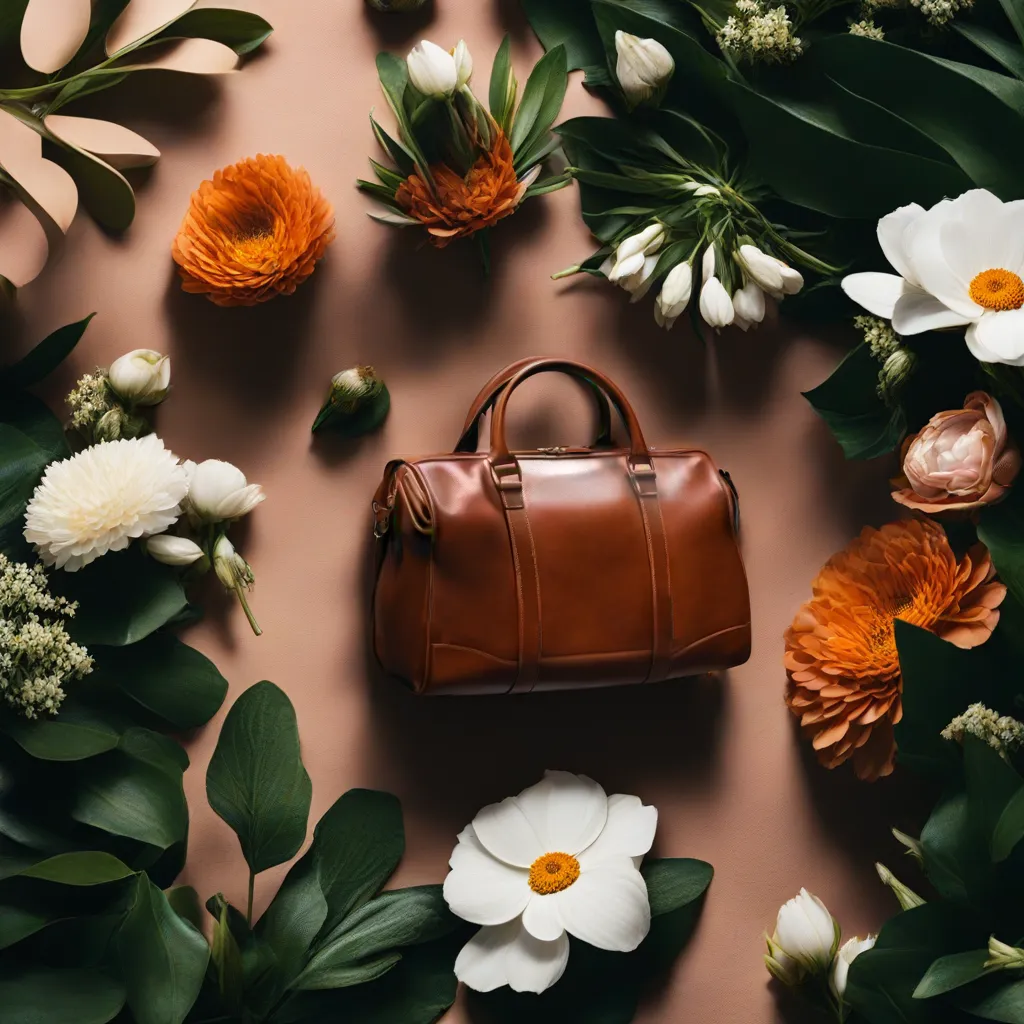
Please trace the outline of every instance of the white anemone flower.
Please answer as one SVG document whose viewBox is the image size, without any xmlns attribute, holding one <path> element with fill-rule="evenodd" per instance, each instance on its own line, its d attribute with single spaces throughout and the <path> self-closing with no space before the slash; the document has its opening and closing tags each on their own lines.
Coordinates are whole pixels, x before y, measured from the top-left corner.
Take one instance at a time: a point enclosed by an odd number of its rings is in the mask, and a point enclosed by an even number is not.
<svg viewBox="0 0 1024 1024">
<path fill-rule="evenodd" d="M 901 207 L 878 222 L 877 234 L 882 251 L 898 274 L 862 273 L 847 276 L 841 284 L 848 295 L 875 315 L 890 320 L 897 334 L 910 335 L 937 329 L 966 326 L 966 344 L 978 361 L 1024 366 L 1024 199 L 1005 203 L 986 190 L 974 189 L 953 200 L 944 200 L 927 210 L 916 204 Z"/>
<path fill-rule="evenodd" d="M 108 552 L 125 549 L 133 539 L 165 532 L 178 518 L 189 486 L 186 471 L 156 435 L 96 444 L 69 458 L 49 464 L 26 509 L 24 537 L 35 546 L 45 564 L 74 572 Z"/>
<path fill-rule="evenodd" d="M 460 835 L 444 885 L 444 896 L 455 915 L 483 926 L 461 951 L 454 966 L 457 977 L 471 989 L 487 992 L 507 985 L 516 991 L 540 993 L 557 983 L 567 966 L 570 935 L 604 950 L 627 952 L 638 948 L 650 928 L 650 904 L 639 864 L 652 845 L 657 824 L 657 810 L 626 794 L 608 797 L 596 781 L 566 772 L 548 771 L 541 782 L 506 800 L 484 808 Z"/>
</svg>

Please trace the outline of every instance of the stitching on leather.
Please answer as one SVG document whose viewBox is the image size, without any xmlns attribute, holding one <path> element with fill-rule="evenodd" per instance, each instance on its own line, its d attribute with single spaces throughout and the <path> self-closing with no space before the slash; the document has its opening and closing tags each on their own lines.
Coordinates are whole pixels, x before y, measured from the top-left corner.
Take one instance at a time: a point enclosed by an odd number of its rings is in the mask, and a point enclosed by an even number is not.
<svg viewBox="0 0 1024 1024">
<path fill-rule="evenodd" d="M 515 666 L 518 662 L 508 659 L 502 658 L 489 652 L 471 646 L 441 642 L 436 642 L 431 645 L 435 649 L 442 649 L 463 651 L 474 654 L 503 665 Z"/>
<path fill-rule="evenodd" d="M 655 504 L 661 527 L 662 542 L 664 549 L 665 560 L 664 565 L 665 569 L 668 609 L 668 625 L 669 629 L 668 642 L 668 654 L 670 659 L 674 637 L 674 611 L 672 593 L 672 584 L 670 554 L 668 544 L 668 535 L 663 512 L 659 497 L 655 497 Z"/>
<path fill-rule="evenodd" d="M 652 595 L 652 621 L 653 625 L 650 669 L 645 682 L 649 680 L 653 674 L 656 666 L 659 629 L 658 616 L 657 581 L 650 524 L 648 519 L 644 497 L 635 486 L 634 480 L 634 488 L 642 518 L 648 555 Z"/>
<path fill-rule="evenodd" d="M 751 621 L 743 624 L 727 627 L 708 634 L 698 640 L 692 642 L 685 647 L 673 650 L 673 658 L 681 657 L 695 648 L 700 646 L 708 641 L 727 634 L 737 631 L 749 631 L 751 628 Z"/>
<path fill-rule="evenodd" d="M 519 652 L 517 664 L 518 665 L 516 678 L 505 693 L 511 693 L 518 683 L 521 673 L 524 642 L 524 627 L 523 592 L 520 561 L 515 536 L 515 531 L 510 514 L 510 510 L 502 504 L 508 534 L 510 541 L 516 580 L 518 623 L 518 648 Z"/>
<path fill-rule="evenodd" d="M 534 677 L 530 684 L 529 689 L 522 692 L 531 692 L 535 687 L 539 673 L 539 667 L 541 659 L 542 645 L 542 618 L 541 589 L 535 542 L 524 496 L 524 501 L 522 510 L 530 543 L 533 569 L 535 580 L 537 607 L 537 645 Z"/>
</svg>

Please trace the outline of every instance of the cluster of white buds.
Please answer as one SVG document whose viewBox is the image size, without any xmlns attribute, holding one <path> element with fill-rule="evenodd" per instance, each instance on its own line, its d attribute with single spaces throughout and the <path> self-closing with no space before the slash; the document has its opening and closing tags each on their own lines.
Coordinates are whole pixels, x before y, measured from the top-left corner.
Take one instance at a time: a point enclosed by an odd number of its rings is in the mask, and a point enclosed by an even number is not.
<svg viewBox="0 0 1024 1024">
<path fill-rule="evenodd" d="M 784 4 L 769 8 L 760 0 L 736 0 L 734 10 L 718 33 L 716 38 L 722 51 L 737 60 L 753 63 L 781 63 L 793 60 L 803 52 L 803 41 L 793 34 L 793 27 Z"/>
</svg>

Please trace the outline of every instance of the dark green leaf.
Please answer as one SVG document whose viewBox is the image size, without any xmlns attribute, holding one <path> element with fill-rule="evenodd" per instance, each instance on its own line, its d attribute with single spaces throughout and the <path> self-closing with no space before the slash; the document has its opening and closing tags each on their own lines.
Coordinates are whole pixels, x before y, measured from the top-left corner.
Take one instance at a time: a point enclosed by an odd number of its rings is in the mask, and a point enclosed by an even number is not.
<svg viewBox="0 0 1024 1024">
<path fill-rule="evenodd" d="M 181 1024 L 198 996 L 211 952 L 202 934 L 173 910 L 164 894 L 144 876 L 140 876 L 137 884 L 134 903 L 118 933 L 117 943 L 127 985 L 127 1001 L 138 1024 Z"/>
<path fill-rule="evenodd" d="M 71 145 L 63 140 L 55 139 L 55 160 L 71 174 L 77 185 L 81 202 L 100 225 L 113 232 L 122 232 L 131 225 L 135 214 L 135 198 L 133 190 L 125 177 L 118 171 L 103 161 Z"/>
<path fill-rule="evenodd" d="M 992 839 L 992 856 L 995 861 L 1000 862 L 1010 856 L 1014 849 L 1024 836 L 1024 788 L 1023 786 L 1007 804 L 995 827 Z"/>
<path fill-rule="evenodd" d="M 489 86 L 489 107 L 492 116 L 507 136 L 516 98 L 515 78 L 511 60 L 511 37 L 506 34 L 494 58 Z"/>
<path fill-rule="evenodd" d="M 311 782 L 301 760 L 295 711 L 285 693 L 272 683 L 264 680 L 246 690 L 229 710 L 207 773 L 207 793 L 212 809 L 235 830 L 251 872 L 260 872 L 292 858 L 305 839 L 311 796 Z"/>
<path fill-rule="evenodd" d="M 214 40 L 230 47 L 240 55 L 251 53 L 260 47 L 273 32 L 273 27 L 264 19 L 253 13 L 239 10 L 208 8 L 190 10 L 156 37 L 161 40 L 175 38 L 201 38 Z"/>
<path fill-rule="evenodd" d="M 406 61 L 392 54 L 384 52 L 377 55 L 376 65 L 383 93 L 399 125 L 402 144 L 407 148 L 424 179 L 431 180 L 428 163 L 413 133 L 405 112 L 405 95 L 408 84 L 408 69 Z"/>
<path fill-rule="evenodd" d="M 978 537 L 988 548 L 1000 577 L 1020 602 L 1024 600 L 1024 506 L 1015 492 L 1009 500 L 983 509 L 978 522 Z"/>
<path fill-rule="evenodd" d="M 523 155 L 539 140 L 549 132 L 561 109 L 567 86 L 568 79 L 564 46 L 556 46 L 543 56 L 531 73 L 525 85 L 521 104 L 515 114 L 512 126 L 510 141 L 516 160 L 516 169 L 521 169 Z"/>
<path fill-rule="evenodd" d="M 211 945 L 211 956 L 217 976 L 218 986 L 221 996 L 228 1010 L 233 1013 L 238 1013 L 242 1004 L 243 988 L 243 971 L 241 951 L 229 925 L 229 907 L 224 903 L 214 929 Z"/>
<path fill-rule="evenodd" d="M 1006 1024 L 1024 1024 L 1024 981 L 1015 976 L 1015 972 L 998 972 L 968 988 L 956 991 L 955 1003 L 969 1013 L 971 1021 L 978 1018 L 1002 1022 Z"/>
<path fill-rule="evenodd" d="M 714 870 L 710 864 L 699 860 L 683 858 L 649 860 L 642 865 L 641 871 L 647 886 L 652 917 L 672 912 L 689 904 L 703 896 L 712 881 Z"/>
<path fill-rule="evenodd" d="M 191 729 L 206 724 L 219 709 L 227 693 L 228 684 L 212 662 L 198 651 L 169 634 L 154 634 L 131 646 L 102 651 L 94 674 L 99 678 L 111 680 L 136 702 L 178 729 Z"/>
<path fill-rule="evenodd" d="M 913 993 L 915 999 L 927 999 L 944 994 L 981 978 L 988 972 L 985 965 L 989 958 L 989 954 L 987 949 L 965 951 L 940 957 L 931 964 Z"/>
<path fill-rule="evenodd" d="M 0 387 L 27 388 L 39 383 L 57 368 L 76 346 L 95 314 L 91 314 L 81 321 L 59 328 L 32 349 L 29 353 L 16 363 L 0 371 Z"/>
<path fill-rule="evenodd" d="M 605 65 L 604 49 L 594 21 L 589 0 L 522 0 L 522 5 L 533 29 L 546 49 L 550 50 L 559 44 L 565 47 L 569 69 L 574 70 Z"/>
<path fill-rule="evenodd" d="M 0 525 L 12 523 L 24 514 L 25 507 L 50 460 L 49 452 L 39 446 L 31 437 L 6 423 L 0 422 Z"/>
<path fill-rule="evenodd" d="M 989 745 L 973 735 L 965 735 L 963 739 L 964 762 L 971 819 L 986 845 L 994 849 L 993 834 L 1007 807 L 1024 786 L 1024 780 L 1008 761 Z"/>
<path fill-rule="evenodd" d="M 202 914 L 198 894 L 192 886 L 180 885 L 166 891 L 165 895 L 169 904 L 178 916 L 189 922 L 198 930 L 202 930 Z"/>
<path fill-rule="evenodd" d="M 72 886 L 94 886 L 122 879 L 134 873 L 128 866 L 112 855 L 101 851 L 77 851 L 58 855 L 39 862 L 19 873 L 23 877 L 39 879 Z"/>
<path fill-rule="evenodd" d="M 407 177 L 415 171 L 415 159 L 404 145 L 391 137 L 379 124 L 371 113 L 370 120 L 372 129 L 376 138 L 381 146 L 392 159 L 403 176 Z"/>
<path fill-rule="evenodd" d="M 804 395 L 818 414 L 825 420 L 848 458 L 873 458 L 896 448 L 906 431 L 905 419 L 901 408 L 891 409 L 878 397 L 876 389 L 880 365 L 871 354 L 867 344 L 858 344 L 847 355 L 828 379 Z"/>
<path fill-rule="evenodd" d="M 953 26 L 962 36 L 972 42 L 983 52 L 1019 79 L 1024 79 L 1024 56 L 1020 44 L 1010 43 L 997 33 L 983 26 L 957 21 Z"/>
<path fill-rule="evenodd" d="M 0 950 L 3 950 L 40 931 L 54 920 L 53 914 L 38 908 L 7 904 L 0 898 Z"/>
<path fill-rule="evenodd" d="M 326 966 L 320 972 L 311 972 L 308 968 L 302 972 L 293 984 L 295 991 L 313 991 L 338 989 L 365 984 L 374 981 L 390 971 L 402 958 L 402 953 L 391 952 L 362 961 L 336 965 L 332 967 Z"/>
<path fill-rule="evenodd" d="M 105 1024 L 119 1013 L 124 1003 L 125 993 L 121 985 L 97 970 L 61 970 L 35 965 L 11 965 L 0 969 L 0 1003 L 4 1024 Z"/>
<path fill-rule="evenodd" d="M 43 760 L 74 761 L 89 758 L 117 747 L 121 734 L 101 715 L 84 707 L 66 703 L 56 717 L 39 718 L 30 720 L 17 715 L 0 713 L 0 731 L 7 735 L 32 756 Z"/>
</svg>

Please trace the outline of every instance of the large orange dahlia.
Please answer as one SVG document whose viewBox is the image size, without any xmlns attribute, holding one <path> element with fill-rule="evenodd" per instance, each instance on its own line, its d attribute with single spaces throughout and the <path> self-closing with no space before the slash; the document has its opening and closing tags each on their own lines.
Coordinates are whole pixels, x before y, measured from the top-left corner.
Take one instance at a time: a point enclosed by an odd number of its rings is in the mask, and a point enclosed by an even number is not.
<svg viewBox="0 0 1024 1024">
<path fill-rule="evenodd" d="M 216 172 L 212 180 L 204 181 L 191 197 L 190 207 L 171 250 L 186 292 L 204 294 L 213 302 L 223 306 L 255 305 L 281 294 L 290 294 L 309 277 L 334 236 L 334 212 L 304 169 L 293 170 L 283 157 L 259 155 Z"/>
<path fill-rule="evenodd" d="M 895 618 L 929 630 L 961 648 L 971 648 L 986 642 L 999 620 L 998 607 L 1007 593 L 1004 585 L 993 581 L 994 569 L 986 547 L 977 544 L 958 562 L 941 527 L 932 521 L 910 520 L 888 524 L 879 529 L 869 527 L 825 565 L 813 583 L 813 598 L 801 608 L 785 636 L 785 666 L 790 677 L 786 700 L 825 767 L 833 768 L 850 759 L 858 776 L 871 781 L 892 772 L 896 750 L 893 727 L 902 718 L 902 680 L 894 632 Z"/>
<path fill-rule="evenodd" d="M 512 149 L 504 133 L 497 129 L 492 147 L 478 158 L 464 177 L 444 164 L 433 165 L 430 169 L 435 185 L 435 193 L 418 173 L 411 174 L 397 189 L 396 200 L 407 213 L 425 225 L 435 246 L 444 247 L 455 239 L 468 236 L 482 229 L 491 227 L 503 218 L 513 213 L 523 197 L 529 183 L 519 181 L 514 168 Z"/>
</svg>

